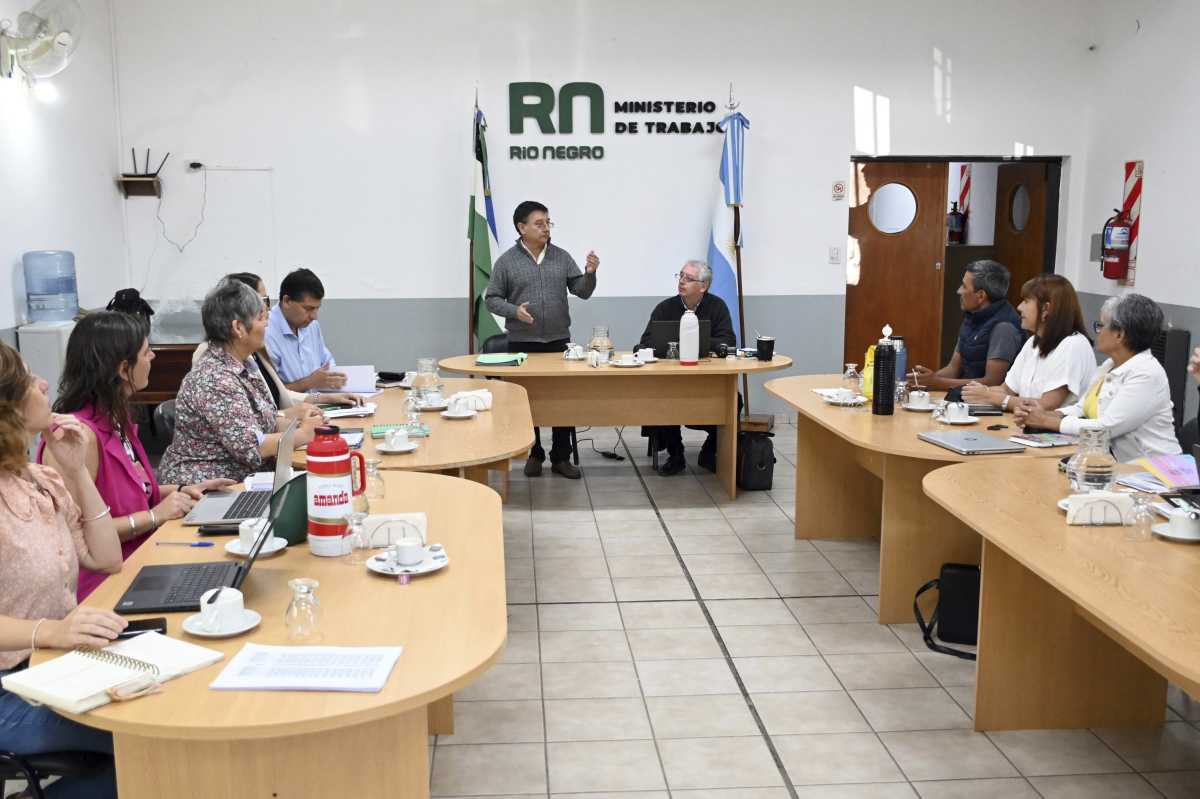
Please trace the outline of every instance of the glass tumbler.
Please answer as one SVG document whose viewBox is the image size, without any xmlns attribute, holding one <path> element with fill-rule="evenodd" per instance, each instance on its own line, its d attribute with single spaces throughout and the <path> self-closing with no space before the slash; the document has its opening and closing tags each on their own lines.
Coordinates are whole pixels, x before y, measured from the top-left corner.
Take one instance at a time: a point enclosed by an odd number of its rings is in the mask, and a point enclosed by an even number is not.
<svg viewBox="0 0 1200 799">
<path fill-rule="evenodd" d="M 1125 537 L 1127 541 L 1140 543 L 1150 541 L 1152 537 L 1152 528 L 1156 520 L 1156 514 L 1152 506 L 1150 494 L 1134 494 L 1133 499 L 1134 506 L 1126 522 Z"/>
<path fill-rule="evenodd" d="M 285 624 L 289 641 L 296 643 L 318 643 L 324 638 L 321 629 L 321 610 L 319 601 L 316 595 L 316 590 L 319 586 L 319 582 L 311 578 L 294 578 L 287 583 L 294 593 L 285 614 Z"/>
</svg>

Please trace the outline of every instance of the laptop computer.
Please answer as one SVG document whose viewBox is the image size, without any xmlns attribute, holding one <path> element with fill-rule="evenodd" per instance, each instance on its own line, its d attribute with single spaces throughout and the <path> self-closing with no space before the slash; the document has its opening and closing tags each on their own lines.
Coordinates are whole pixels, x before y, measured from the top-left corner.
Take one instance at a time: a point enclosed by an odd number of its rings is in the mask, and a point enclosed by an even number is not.
<svg viewBox="0 0 1200 799">
<path fill-rule="evenodd" d="M 934 445 L 945 448 L 963 455 L 1014 453 L 1024 451 L 1025 447 L 1007 440 L 982 433 L 967 431 L 954 431 L 932 431 L 919 433 L 918 438 Z"/>
<path fill-rule="evenodd" d="M 291 456 L 297 422 L 293 420 L 279 439 L 272 490 L 216 491 L 207 493 L 192 509 L 183 520 L 183 524 L 188 526 L 209 525 L 223 525 L 236 526 L 243 520 L 261 517 L 266 514 L 270 497 L 287 483 L 291 476 Z"/>
<path fill-rule="evenodd" d="M 240 588 L 264 545 L 273 535 L 275 522 L 291 488 L 291 484 L 285 485 L 267 523 L 253 545 L 246 559 L 240 562 L 226 560 L 197 563 L 143 566 L 114 609 L 119 614 L 198 611 L 200 597 L 211 588 L 222 587 Z"/>
<path fill-rule="evenodd" d="M 669 321 L 652 321 L 650 325 L 651 343 L 656 358 L 665 358 L 669 342 L 679 340 L 679 322 Z M 711 321 L 702 318 L 699 322 L 699 357 L 707 358 L 711 350 Z"/>
</svg>

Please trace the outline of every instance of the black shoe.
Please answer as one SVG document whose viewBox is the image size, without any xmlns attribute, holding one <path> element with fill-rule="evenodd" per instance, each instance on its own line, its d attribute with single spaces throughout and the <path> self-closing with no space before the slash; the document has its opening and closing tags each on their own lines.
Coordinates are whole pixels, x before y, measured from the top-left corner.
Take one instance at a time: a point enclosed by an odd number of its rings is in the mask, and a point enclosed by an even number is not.
<svg viewBox="0 0 1200 799">
<path fill-rule="evenodd" d="M 527 460 L 523 470 L 526 477 L 537 477 L 542 475 L 542 466 L 544 458 L 540 458 L 531 455 Z"/>
<path fill-rule="evenodd" d="M 713 473 L 717 472 L 716 454 L 715 449 L 711 450 L 702 449 L 698 456 L 697 462 L 699 466 Z"/>
<path fill-rule="evenodd" d="M 686 471 L 687 466 L 686 461 L 682 453 L 677 454 L 672 454 L 668 457 L 667 461 L 660 466 L 657 472 L 663 476 L 672 476 Z"/>
<path fill-rule="evenodd" d="M 576 480 L 581 478 L 582 474 L 580 469 L 576 467 L 569 461 L 562 461 L 552 464 L 552 471 L 568 479 Z"/>
</svg>

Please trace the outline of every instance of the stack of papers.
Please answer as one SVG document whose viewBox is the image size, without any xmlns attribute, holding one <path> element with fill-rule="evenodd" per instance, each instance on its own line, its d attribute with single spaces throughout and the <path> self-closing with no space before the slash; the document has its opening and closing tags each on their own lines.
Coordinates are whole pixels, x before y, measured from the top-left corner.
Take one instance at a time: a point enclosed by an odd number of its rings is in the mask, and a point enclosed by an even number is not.
<svg viewBox="0 0 1200 799">
<path fill-rule="evenodd" d="M 1173 489 L 1185 486 L 1194 486 L 1200 483 L 1197 473 L 1197 468 L 1195 460 L 1191 455 L 1184 455 L 1158 455 L 1136 459 L 1134 463 L 1148 471 L 1164 485 L 1169 488 Z"/>
<path fill-rule="evenodd" d="M 1154 476 L 1151 472 L 1146 471 L 1133 474 L 1121 476 L 1116 480 L 1117 484 L 1125 486 L 1141 492 L 1150 493 L 1159 493 L 1168 490 L 1168 487 Z"/>
<path fill-rule="evenodd" d="M 351 418 L 372 416 L 376 412 L 377 404 L 373 402 L 367 402 L 360 406 L 352 406 L 325 411 L 324 414 L 327 419 Z"/>
<path fill-rule="evenodd" d="M 332 368 L 331 371 L 345 374 L 347 378 L 346 382 L 340 389 L 327 389 L 319 390 L 318 393 L 352 393 L 367 396 L 375 396 L 378 392 L 376 385 L 377 375 L 373 365 L 359 365 L 343 366 L 339 365 Z"/>
<path fill-rule="evenodd" d="M 522 352 L 520 353 L 502 353 L 480 354 L 477 358 L 476 365 L 505 365 L 518 366 L 522 364 L 528 357 L 527 353 Z"/>
<path fill-rule="evenodd" d="M 209 687 L 218 690 L 257 690 L 379 692 L 384 686 L 401 652 L 403 647 L 268 646 L 250 643 L 245 645 Z"/>
</svg>

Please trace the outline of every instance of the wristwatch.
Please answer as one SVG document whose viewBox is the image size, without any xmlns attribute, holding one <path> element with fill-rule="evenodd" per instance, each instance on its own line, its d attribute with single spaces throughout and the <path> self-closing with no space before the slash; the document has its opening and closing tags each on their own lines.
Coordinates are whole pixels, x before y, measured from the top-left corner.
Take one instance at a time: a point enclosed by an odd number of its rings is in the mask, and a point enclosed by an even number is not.
<svg viewBox="0 0 1200 799">
<path fill-rule="evenodd" d="M 1007 410 L 1012 395 L 1008 395 L 1006 394 L 1002 401 L 1001 406 L 1001 410 Z"/>
</svg>

